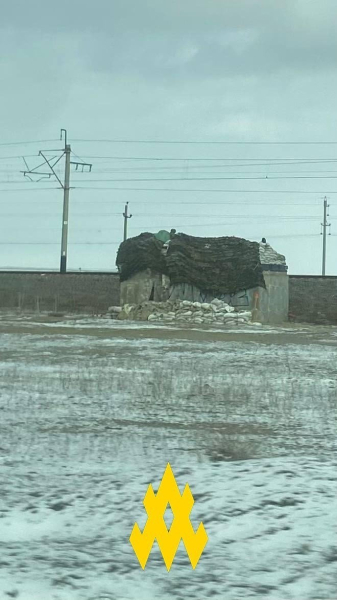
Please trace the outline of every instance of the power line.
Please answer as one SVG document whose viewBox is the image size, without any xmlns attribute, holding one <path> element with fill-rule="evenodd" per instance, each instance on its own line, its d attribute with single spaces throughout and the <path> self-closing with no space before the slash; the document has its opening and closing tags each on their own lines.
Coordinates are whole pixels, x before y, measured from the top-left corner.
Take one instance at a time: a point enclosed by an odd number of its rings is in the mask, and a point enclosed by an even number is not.
<svg viewBox="0 0 337 600">
<path fill-rule="evenodd" d="M 27 190 L 28 190 L 30 185 L 32 182 L 32 180 L 20 181 L 8 181 L 2 180 L 1 179 L 0 184 L 4 185 L 3 184 L 9 185 L 13 184 L 17 185 L 21 184 L 27 186 Z M 50 181 L 50 183 L 55 183 L 55 181 Z M 47 182 L 44 183 L 48 183 L 48 180 Z M 34 183 L 36 183 L 35 181 Z"/>
<path fill-rule="evenodd" d="M 112 186 L 106 187 L 75 186 L 73 189 L 78 190 L 116 190 L 124 192 L 127 191 L 149 191 L 156 192 L 161 191 L 178 193 L 183 192 L 194 193 L 198 192 L 207 193 L 263 193 L 273 194 L 271 193 L 280 194 L 278 193 L 287 194 L 313 194 L 317 195 L 328 194 L 337 194 L 337 191 L 317 191 L 295 190 L 246 190 L 238 189 L 240 190 L 218 189 L 196 189 L 162 188 L 147 188 L 125 187 L 124 188 Z"/>
<path fill-rule="evenodd" d="M 21 155 L 19 156 L 1 157 L 0 156 L 0 160 L 8 160 L 21 159 L 22 161 L 23 156 Z M 36 157 L 39 155 L 37 154 L 34 154 L 30 155 L 25 155 L 26 158 Z"/>
<path fill-rule="evenodd" d="M 145 144 L 180 144 L 187 145 L 185 144 L 208 145 L 337 145 L 337 141 L 306 141 L 302 142 L 298 141 L 228 141 L 206 141 L 192 140 L 188 141 L 184 140 L 150 140 L 146 139 L 141 140 L 129 139 L 73 139 L 74 142 L 89 143 L 115 143 L 117 144 L 122 143 Z"/>
<path fill-rule="evenodd" d="M 261 215 L 233 214 L 220 215 L 220 216 L 227 219 L 275 219 L 273 218 L 289 220 L 312 220 L 316 221 L 319 217 L 316 215 L 285 215 L 271 214 L 267 215 L 265 214 Z M 149 217 L 154 216 L 158 216 L 166 218 L 177 218 L 181 217 L 196 218 L 205 217 L 209 216 L 210 218 L 215 215 L 204 215 L 200 214 L 196 215 L 184 214 L 170 214 L 156 213 L 150 212 L 152 213 L 144 213 L 141 215 L 134 215 L 137 216 L 144 216 Z M 118 216 L 122 213 L 108 212 L 100 213 L 96 212 L 87 212 L 83 213 L 73 212 L 74 216 L 86 217 L 94 215 L 98 217 L 114 216 Z M 20 213 L 19 217 L 26 217 L 36 219 L 36 216 L 43 217 L 49 217 L 53 216 L 57 218 L 57 214 L 52 215 L 49 213 L 42 213 L 39 211 L 34 213 Z M 18 212 L 13 213 L 2 213 L 1 218 L 10 217 L 18 218 Z M 337 219 L 337 217 L 332 217 L 332 219 Z"/>
<path fill-rule="evenodd" d="M 307 158 L 309 157 L 301 158 L 297 157 L 289 158 L 283 157 L 269 158 L 256 158 L 252 157 L 242 158 L 244 157 L 239 158 L 205 157 L 160 157 L 110 156 L 88 156 L 87 154 L 86 159 L 104 160 L 141 161 L 160 161 L 164 162 L 179 161 L 222 161 L 224 162 L 249 161 L 267 161 L 261 164 L 270 164 L 271 161 L 275 164 L 289 164 L 289 160 L 295 164 L 322 163 L 337 162 L 337 159 L 333 158 Z"/>
<path fill-rule="evenodd" d="M 204 165 L 202 166 L 189 166 L 187 169 L 182 166 L 172 167 L 157 167 L 137 168 L 133 167 L 129 168 L 118 168 L 96 169 L 95 173 L 107 174 L 114 173 L 133 173 L 142 172 L 140 173 L 164 172 L 168 171 L 172 173 L 183 172 L 187 173 L 181 178 L 184 180 L 191 180 L 190 174 L 190 170 L 196 170 L 197 168 L 199 174 L 203 173 L 205 169 L 215 169 L 217 170 L 215 174 L 220 174 L 226 169 L 232 169 L 236 165 Z M 253 170 L 243 171 L 224 171 L 230 175 L 255 174 L 265 175 L 260 179 L 271 178 L 270 175 L 277 174 L 289 174 L 293 175 L 307 173 L 337 173 L 337 170 L 303 170 L 298 169 L 285 171 L 275 170 L 261 170 L 257 171 Z M 0 169 L 0 173 L 7 174 L 17 174 L 17 169 Z M 0 183 L 12 183 L 18 184 L 22 182 L 8 179 L 4 181 L 0 181 Z M 99 181 L 111 181 L 108 179 L 102 179 Z M 60 173 L 59 169 L 54 169 L 59 173 Z M 247 165 L 251 167 L 256 165 Z M 281 179 L 285 179 L 288 177 L 283 177 Z"/>
<path fill-rule="evenodd" d="M 253 201 L 248 204 L 247 201 L 235 201 L 235 206 L 239 205 L 244 206 L 259 206 L 259 205 L 272 207 L 277 206 L 289 207 L 296 206 L 317 208 L 319 203 L 307 202 L 309 203 L 301 202 L 269 202 L 271 201 L 257 202 Z M 233 201 L 192 201 L 183 201 L 170 201 L 170 204 L 193 205 L 206 205 L 210 204 L 215 205 L 233 206 Z M 97 205 L 106 204 L 110 206 L 121 206 L 122 202 L 121 201 L 101 200 L 95 200 L 94 202 L 91 200 L 74 200 L 73 204 L 86 205 L 84 204 Z M 154 201 L 133 199 L 132 202 L 142 205 L 158 205 L 158 202 Z M 12 202 L 23 203 L 28 204 L 28 201 L 14 198 Z M 41 206 L 41 201 L 35 200 L 29 201 L 29 205 L 38 204 Z M 46 207 L 54 206 L 54 202 L 46 202 L 42 201 Z M 8 204 L 8 202 L 4 200 L 0 200 L 0 204 Z M 120 213 L 115 213 L 116 215 L 120 215 Z"/>
<path fill-rule="evenodd" d="M 29 188 L 29 191 L 48 191 L 56 189 L 58 190 L 61 188 L 59 187 L 49 187 L 45 188 L 40 187 L 36 188 Z M 23 192 L 27 193 L 27 189 L 21 188 L 17 188 L 19 189 L 0 189 L 0 192 Z"/>
<path fill-rule="evenodd" d="M 240 193 L 245 194 L 250 193 L 267 194 L 313 194 L 317 196 L 324 194 L 337 194 L 337 191 L 328 191 L 286 190 L 249 190 L 211 189 L 204 189 L 160 188 L 153 188 L 119 187 L 111 186 L 105 187 L 99 186 L 73 186 L 71 190 L 99 191 L 114 190 L 122 192 L 132 191 L 161 192 L 186 193 L 222 193 L 233 194 Z M 45 191 L 60 190 L 59 186 L 43 188 L 45 187 L 34 188 L 0 189 L 0 192 L 12 193 L 13 192 L 22 192 L 27 193 L 27 191 Z M 174 201 L 170 201 L 170 203 L 175 203 Z M 181 203 L 180 201 L 176 203 Z"/>
<path fill-rule="evenodd" d="M 53 142 L 60 141 L 59 139 L 50 139 L 48 140 L 40 140 L 28 141 L 10 142 L 4 143 L 0 143 L 0 146 L 11 146 L 20 145 L 37 144 Z"/>
<path fill-rule="evenodd" d="M 132 178 L 124 179 L 120 178 L 108 179 L 87 179 L 86 182 L 91 183 L 118 182 L 155 182 L 162 181 L 166 182 L 173 181 L 182 181 L 186 182 L 193 181 L 216 181 L 237 180 L 241 181 L 260 180 L 272 180 L 305 179 L 337 179 L 337 176 L 329 176 L 325 177 L 319 176 L 292 176 L 280 177 L 276 176 L 268 177 L 270 176 L 260 177 L 195 177 L 185 176 L 187 177 L 167 178 Z M 74 180 L 75 184 L 78 180 Z"/>
<path fill-rule="evenodd" d="M 114 190 L 122 192 L 132 191 L 149 192 L 162 192 L 185 193 L 224 193 L 233 194 L 240 193 L 245 194 L 249 193 L 266 194 L 312 194 L 316 195 L 329 194 L 337 194 L 337 191 L 325 191 L 289 190 L 254 190 L 248 189 L 244 190 L 222 189 L 202 189 L 162 188 L 156 188 L 120 187 L 110 186 L 106 187 L 100 186 L 72 186 L 71 190 L 85 190 L 90 191 L 95 190 L 97 191 Z M 0 189 L 0 192 L 5 192 L 10 193 L 15 192 L 42 191 L 60 190 L 59 185 L 54 187 L 22 188 L 9 189 L 7 188 Z"/>
<path fill-rule="evenodd" d="M 123 179 L 125 178 L 101 179 L 88 179 L 84 182 L 93 183 L 118 182 L 157 182 L 182 181 L 186 182 L 193 181 L 243 181 L 260 180 L 264 181 L 269 180 L 307 179 L 337 179 L 337 176 L 302 176 L 302 175 L 278 177 L 279 176 L 271 176 L 267 175 L 263 177 L 192 177 L 188 175 L 185 177 L 155 178 L 131 178 Z M 20 181 L 0 181 L 0 184 L 12 185 L 13 184 L 20 184 Z M 82 181 L 74 179 L 75 183 Z"/>
<path fill-rule="evenodd" d="M 204 165 L 200 166 L 189 166 L 187 172 L 183 166 L 171 167 L 165 167 L 129 168 L 96 169 L 94 173 L 132 173 L 139 172 L 143 173 L 152 172 L 159 172 L 168 171 L 174 173 L 182 171 L 186 171 L 186 174 L 184 180 L 189 178 L 190 169 L 196 170 L 200 173 L 207 169 L 217 169 L 217 172 L 221 173 L 225 169 L 232 169 L 234 165 Z M 240 171 L 227 171 L 228 174 L 232 175 L 253 174 L 268 175 L 268 179 L 271 174 L 291 174 L 291 175 L 307 173 L 337 173 L 337 170 L 303 170 L 298 169 L 294 170 L 285 170 L 287 171 L 274 170 L 270 171 L 264 170 L 254 171 L 256 170 Z M 10 171 L 6 170 L 2 171 L 0 168 L 0 172 L 8 173 L 11 172 L 16 172 L 14 169 Z"/>
</svg>

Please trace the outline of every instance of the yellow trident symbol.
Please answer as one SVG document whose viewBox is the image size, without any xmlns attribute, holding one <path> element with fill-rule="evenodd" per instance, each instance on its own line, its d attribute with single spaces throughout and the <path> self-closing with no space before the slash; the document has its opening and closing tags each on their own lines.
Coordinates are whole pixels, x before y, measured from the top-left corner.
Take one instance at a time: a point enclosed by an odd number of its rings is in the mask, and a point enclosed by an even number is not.
<svg viewBox="0 0 337 600">
<path fill-rule="evenodd" d="M 170 464 L 168 463 L 156 495 L 150 483 L 143 502 L 148 518 L 142 534 L 136 522 L 130 537 L 130 542 L 142 568 L 146 566 L 154 542 L 156 539 L 168 571 L 170 570 L 180 542 L 182 538 L 193 569 L 195 569 L 208 540 L 208 536 L 201 522 L 195 534 L 189 516 L 193 506 L 194 500 L 188 484 L 186 484 L 183 494 L 181 495 L 172 470 Z M 170 504 L 174 517 L 171 527 L 167 529 L 164 519 L 164 515 L 168 504 Z"/>
</svg>

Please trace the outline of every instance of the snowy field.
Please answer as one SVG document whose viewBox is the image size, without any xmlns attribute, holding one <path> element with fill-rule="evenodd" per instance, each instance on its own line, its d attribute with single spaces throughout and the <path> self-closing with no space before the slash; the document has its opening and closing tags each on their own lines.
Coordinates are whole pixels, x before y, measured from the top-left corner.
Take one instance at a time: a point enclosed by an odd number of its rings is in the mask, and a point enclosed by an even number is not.
<svg viewBox="0 0 337 600">
<path fill-rule="evenodd" d="M 37 319 L 2 316 L 0 323 L 0 485 L 0 600 L 135 600 L 205 598 L 233 600 L 250 598 L 280 600 L 337 600 L 337 394 L 336 384 L 337 327 L 249 327 L 222 329 L 145 326 L 99 319 Z M 171 464 L 181 491 L 188 481 L 196 502 L 190 516 L 195 530 L 202 519 L 210 540 L 194 572 L 182 544 L 168 574 L 156 544 L 143 572 L 128 540 L 135 521 L 143 528 L 146 518 L 142 502 L 149 482 L 157 489 L 167 462 Z"/>
</svg>

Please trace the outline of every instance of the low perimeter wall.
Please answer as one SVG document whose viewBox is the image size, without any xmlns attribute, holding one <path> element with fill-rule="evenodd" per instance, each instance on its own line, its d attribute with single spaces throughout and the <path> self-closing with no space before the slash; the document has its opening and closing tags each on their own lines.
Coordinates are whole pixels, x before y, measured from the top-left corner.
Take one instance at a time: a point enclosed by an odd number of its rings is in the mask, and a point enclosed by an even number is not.
<svg viewBox="0 0 337 600">
<path fill-rule="evenodd" d="M 337 276 L 307 276 L 293 275 L 289 277 L 289 312 L 290 320 L 300 322 L 304 322 L 320 324 L 332 324 L 337 325 Z"/>
<path fill-rule="evenodd" d="M 9 310 L 46 312 L 66 312 L 100 314 L 106 312 L 109 307 L 120 303 L 120 292 L 119 275 L 112 273 L 68 273 L 64 274 L 45 272 L 11 272 L 0 272 L 0 310 Z"/>
<path fill-rule="evenodd" d="M 115 273 L 71 273 L 61 274 L 53 272 L 18 272 L 2 271 L 0 275 L 0 310 L 66 312 L 100 314 L 105 313 L 110 305 L 120 305 L 120 288 L 119 275 Z M 291 321 L 325 324 L 337 324 L 337 276 L 311 276 L 289 275 L 289 313 Z M 279 307 L 275 305 L 275 297 L 272 302 L 274 309 Z"/>
</svg>

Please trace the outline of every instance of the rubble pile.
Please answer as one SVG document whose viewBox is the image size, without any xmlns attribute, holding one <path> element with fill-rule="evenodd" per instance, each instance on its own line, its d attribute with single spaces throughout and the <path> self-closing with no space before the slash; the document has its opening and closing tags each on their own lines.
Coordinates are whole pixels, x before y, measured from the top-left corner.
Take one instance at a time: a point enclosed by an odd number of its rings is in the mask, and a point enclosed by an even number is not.
<svg viewBox="0 0 337 600">
<path fill-rule="evenodd" d="M 224 325 L 245 324 L 251 322 L 252 318 L 252 312 L 248 310 L 242 310 L 236 309 L 219 299 L 215 299 L 210 303 L 193 302 L 185 300 L 181 301 L 180 300 L 161 302 L 146 302 L 140 305 L 124 305 L 122 308 L 118 307 L 112 307 L 108 310 L 111 317 L 120 320 L 124 320 L 147 321 L 155 323 L 195 324 L 200 325 L 204 324 L 209 325 Z"/>
</svg>

